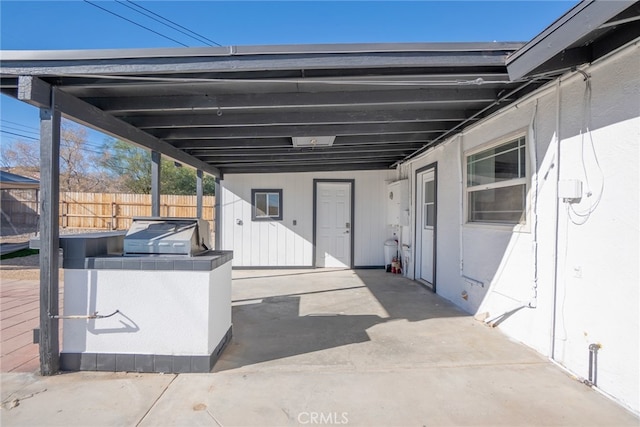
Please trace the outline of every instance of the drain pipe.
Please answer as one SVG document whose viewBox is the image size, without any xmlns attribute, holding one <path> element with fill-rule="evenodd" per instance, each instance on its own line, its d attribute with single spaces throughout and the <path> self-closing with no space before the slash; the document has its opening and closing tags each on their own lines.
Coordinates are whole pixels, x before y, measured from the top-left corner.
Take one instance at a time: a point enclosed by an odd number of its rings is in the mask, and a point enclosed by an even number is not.
<svg viewBox="0 0 640 427">
<path fill-rule="evenodd" d="M 586 385 L 597 387 L 597 357 L 598 351 L 601 347 L 601 344 L 597 343 L 593 343 L 589 345 L 589 374 L 588 372 L 589 377 L 587 381 L 584 381 Z"/>
</svg>

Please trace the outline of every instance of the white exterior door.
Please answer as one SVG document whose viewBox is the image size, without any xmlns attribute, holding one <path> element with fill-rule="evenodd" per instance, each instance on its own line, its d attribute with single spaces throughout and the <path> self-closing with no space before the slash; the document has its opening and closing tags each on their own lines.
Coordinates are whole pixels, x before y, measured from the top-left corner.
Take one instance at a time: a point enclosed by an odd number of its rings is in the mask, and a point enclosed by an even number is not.
<svg viewBox="0 0 640 427">
<path fill-rule="evenodd" d="M 420 250 L 416 264 L 419 269 L 418 278 L 433 285 L 434 269 L 434 243 L 436 203 L 435 192 L 435 172 L 430 170 L 418 175 L 419 192 L 418 190 L 418 215 L 415 216 L 418 220 L 417 226 L 419 237 Z"/>
<path fill-rule="evenodd" d="M 316 219 L 316 267 L 351 267 L 351 235 L 352 231 L 351 216 L 351 184 L 347 182 L 317 182 L 317 199 L 316 204 L 317 208 Z"/>
</svg>

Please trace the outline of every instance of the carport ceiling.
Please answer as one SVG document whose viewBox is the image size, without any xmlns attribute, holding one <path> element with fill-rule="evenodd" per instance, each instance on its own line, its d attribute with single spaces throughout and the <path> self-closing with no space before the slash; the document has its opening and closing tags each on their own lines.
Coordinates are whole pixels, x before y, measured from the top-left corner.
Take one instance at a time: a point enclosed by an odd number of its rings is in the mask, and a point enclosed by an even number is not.
<svg viewBox="0 0 640 427">
<path fill-rule="evenodd" d="M 156 150 L 187 164 L 219 173 L 238 173 L 385 169 L 443 141 L 447 137 L 533 90 L 545 80 L 510 81 L 505 64 L 508 55 L 521 47 L 522 43 L 439 43 L 420 44 L 313 45 L 99 51 L 3 52 L 2 68 L 2 92 L 37 105 L 38 100 L 19 92 L 20 84 L 42 82 L 55 88 L 57 105 L 65 116 L 96 128 L 106 128 L 113 135 Z M 336 137 L 331 146 L 313 145 L 314 137 Z M 308 137 L 311 145 L 306 147 L 293 147 L 292 137 Z"/>
</svg>

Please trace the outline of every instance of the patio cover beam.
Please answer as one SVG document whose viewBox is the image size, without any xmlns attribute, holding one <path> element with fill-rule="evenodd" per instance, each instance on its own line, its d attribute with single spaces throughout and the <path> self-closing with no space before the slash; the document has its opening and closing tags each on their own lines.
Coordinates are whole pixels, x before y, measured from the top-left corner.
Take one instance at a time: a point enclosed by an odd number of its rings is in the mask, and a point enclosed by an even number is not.
<svg viewBox="0 0 640 427">
<path fill-rule="evenodd" d="M 409 143 L 385 144 L 375 144 L 370 146 L 358 147 L 341 146 L 321 147 L 312 148 L 310 147 L 292 147 L 291 144 L 286 148 L 234 149 L 219 149 L 215 150 L 199 149 L 190 151 L 191 154 L 202 158 L 208 158 L 241 157 L 243 159 L 247 156 L 251 157 L 274 156 L 301 156 L 305 155 L 310 156 L 325 154 L 352 154 L 354 155 L 372 153 L 399 152 L 399 151 L 408 150 L 412 151 L 420 147 L 425 143 L 417 142 Z"/>
<path fill-rule="evenodd" d="M 426 123 L 384 123 L 362 124 L 314 125 L 301 126 L 289 125 L 279 126 L 281 125 L 253 127 L 209 128 L 191 128 L 159 129 L 152 132 L 156 137 L 171 140 L 187 139 L 228 138 L 266 138 L 317 136 L 377 134 L 426 133 L 436 133 L 445 132 L 448 127 L 438 123 L 424 122 Z"/>
<path fill-rule="evenodd" d="M 303 161 L 296 159 L 263 159 L 233 160 L 226 163 L 220 163 L 221 168 L 229 169 L 228 168 L 248 166 L 270 166 L 287 165 L 291 166 L 320 165 L 328 164 L 326 158 L 322 157 L 308 159 Z M 344 167 L 357 164 L 380 163 L 385 163 L 388 170 L 389 161 L 397 157 L 392 155 L 383 155 L 374 158 L 362 157 L 353 157 L 349 158 L 341 157 L 333 158 L 330 164 L 335 165 L 341 165 L 344 170 L 350 170 Z"/>
<path fill-rule="evenodd" d="M 287 125 L 310 125 L 360 123 L 390 123 L 413 122 L 461 121 L 472 115 L 460 110 L 447 110 L 440 109 L 434 110 L 360 111 L 345 111 L 297 112 L 293 111 L 285 113 L 247 113 L 239 114 L 232 111 L 228 115 L 221 110 L 219 115 L 214 112 L 203 114 L 171 114 L 152 116 L 131 116 L 122 118 L 129 123 L 141 129 L 152 128 L 216 127 Z"/>
<path fill-rule="evenodd" d="M 568 58 L 559 58 L 555 61 L 563 68 L 567 68 L 587 62 L 592 60 L 589 49 L 581 49 L 567 50 L 575 41 L 587 36 L 603 24 L 634 4 L 633 2 L 623 1 L 585 1 L 579 3 L 564 15 L 520 49 L 513 53 L 506 61 L 507 69 L 511 80 L 516 80 L 539 72 L 538 68 L 560 54 L 564 55 L 568 51 Z M 543 71 L 550 71 L 549 63 Z"/>
<path fill-rule="evenodd" d="M 504 66 L 504 56 L 523 45 L 519 43 L 459 43 L 425 44 L 413 44 L 379 45 L 381 49 L 372 44 L 338 46 L 334 45 L 290 46 L 234 46 L 215 48 L 166 49 L 73 51 L 15 51 L 6 57 L 11 63 L 5 67 L 7 74 L 24 75 L 42 60 L 48 60 L 47 66 L 36 72 L 41 75 L 103 75 L 107 65 L 109 72 L 120 74 L 154 74 L 238 72 L 292 70 L 328 70 L 335 69 L 350 70 L 377 69 L 391 67 L 423 68 L 458 67 L 473 67 L 478 69 Z"/>
<path fill-rule="evenodd" d="M 51 100 L 55 100 L 55 108 L 63 115 L 86 126 L 102 131 L 116 138 L 128 141 L 132 143 L 163 154 L 180 162 L 202 170 L 214 176 L 219 176 L 220 171 L 216 168 L 193 157 L 165 142 L 125 122 L 106 113 L 98 108 L 64 92 L 33 76 L 19 76 L 18 99 L 41 108 L 48 107 Z"/>
<path fill-rule="evenodd" d="M 386 90 L 323 92 L 269 93 L 255 93 L 210 95 L 206 93 L 184 96 L 153 96 L 87 97 L 86 101 L 106 112 L 117 115 L 124 113 L 170 111 L 189 113 L 198 110 L 226 111 L 232 109 L 267 108 L 286 108 L 293 109 L 309 107 L 318 107 L 337 108 L 347 106 L 405 105 L 409 104 L 420 105 L 433 105 L 432 109 L 440 109 L 443 103 L 446 108 L 459 108 L 460 104 L 467 108 L 470 102 L 484 103 L 496 100 L 498 89 L 478 88 L 474 86 L 461 86 L 450 88 L 419 88 L 396 90 Z"/>
<path fill-rule="evenodd" d="M 281 137 L 277 138 L 265 138 L 255 139 L 251 138 L 237 139 L 200 139 L 178 140 L 172 141 L 171 144 L 177 148 L 187 150 L 206 150 L 246 148 L 264 149 L 269 148 L 292 148 L 292 140 L 288 137 Z M 337 136 L 332 147 L 337 147 L 375 146 L 381 144 L 412 143 L 419 143 L 426 144 L 429 140 L 429 135 L 425 133 L 416 133 L 412 134 L 386 134 L 364 135 L 353 135 Z"/>
<path fill-rule="evenodd" d="M 308 172 L 309 168 L 304 165 L 299 163 L 298 164 L 276 165 L 241 165 L 237 167 L 222 167 L 223 174 L 273 173 Z M 363 170 L 389 170 L 389 162 L 372 162 L 368 162 L 348 164 L 348 170 L 352 171 Z M 344 164 L 324 162 L 314 166 L 314 171 L 321 172 L 343 171 L 347 169 Z"/>
</svg>

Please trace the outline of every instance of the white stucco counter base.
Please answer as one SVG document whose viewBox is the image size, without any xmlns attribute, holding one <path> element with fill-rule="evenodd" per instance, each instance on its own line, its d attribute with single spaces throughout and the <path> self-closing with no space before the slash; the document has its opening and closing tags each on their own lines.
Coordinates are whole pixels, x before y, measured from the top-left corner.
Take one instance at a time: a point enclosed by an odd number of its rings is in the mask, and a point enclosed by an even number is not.
<svg viewBox="0 0 640 427">
<path fill-rule="evenodd" d="M 61 359 L 61 370 L 133 371 L 142 372 L 209 372 L 231 337 L 231 253 L 222 253 L 216 263 L 209 263 L 204 259 L 198 259 L 212 269 L 200 270 L 202 263 L 189 270 L 167 270 L 166 259 L 156 258 L 156 263 L 149 269 L 149 258 L 126 259 L 128 268 L 118 268 L 111 263 L 95 263 L 107 268 L 65 269 L 63 332 Z M 91 319 L 67 317 L 73 316 L 109 315 L 115 312 L 112 317 Z"/>
</svg>

